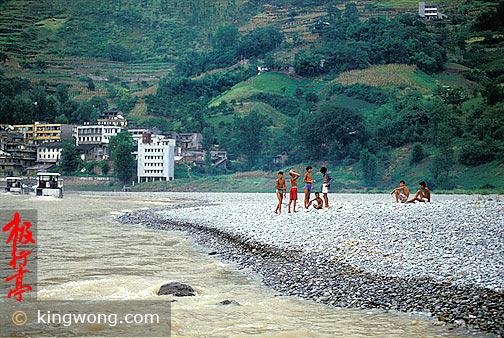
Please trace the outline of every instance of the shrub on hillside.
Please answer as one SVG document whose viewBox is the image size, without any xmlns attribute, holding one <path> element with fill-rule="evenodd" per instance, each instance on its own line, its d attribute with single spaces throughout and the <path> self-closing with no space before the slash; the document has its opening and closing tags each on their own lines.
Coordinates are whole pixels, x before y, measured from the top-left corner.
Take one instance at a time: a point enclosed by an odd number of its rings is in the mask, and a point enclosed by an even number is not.
<svg viewBox="0 0 504 338">
<path fill-rule="evenodd" d="M 496 155 L 494 147 L 489 146 L 488 142 L 482 141 L 472 141 L 463 145 L 459 158 L 459 162 L 466 165 L 478 165 L 490 162 L 494 160 Z"/>
<path fill-rule="evenodd" d="M 423 147 L 421 143 L 417 142 L 418 143 L 413 144 L 412 149 L 410 164 L 416 164 L 422 161 L 426 156 Z"/>
</svg>

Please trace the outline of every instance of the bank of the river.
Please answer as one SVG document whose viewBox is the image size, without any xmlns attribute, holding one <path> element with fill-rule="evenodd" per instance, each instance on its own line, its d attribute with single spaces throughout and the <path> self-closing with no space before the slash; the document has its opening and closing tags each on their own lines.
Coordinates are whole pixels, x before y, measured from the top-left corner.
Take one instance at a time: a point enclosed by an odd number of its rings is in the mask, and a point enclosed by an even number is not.
<svg viewBox="0 0 504 338">
<path fill-rule="evenodd" d="M 386 196 L 356 195 L 333 195 L 333 207 L 328 210 L 277 216 L 272 214 L 275 200 L 268 194 L 178 194 L 178 198 L 188 200 L 186 206 L 130 213 L 120 218 L 120 222 L 142 224 L 151 229 L 170 229 L 190 232 L 204 245 L 221 257 L 258 272 L 262 275 L 264 283 L 284 295 L 294 295 L 339 307 L 389 309 L 412 312 L 418 311 L 429 313 L 440 321 L 458 326 L 469 326 L 479 330 L 504 335 L 504 249 L 504 204 L 498 197 L 436 196 L 436 202 L 425 205 L 392 205 Z"/>
<path fill-rule="evenodd" d="M 211 178 L 206 179 L 194 180 L 185 179 L 168 182 L 155 182 L 143 183 L 139 185 L 129 186 L 130 190 L 134 192 L 198 192 L 205 193 L 209 192 L 234 193 L 269 193 L 274 192 L 274 179 L 247 180 L 240 182 L 225 182 Z M 83 184 L 65 183 L 65 191 L 77 191 L 84 192 L 88 191 L 103 192 L 119 192 L 123 191 L 124 184 L 117 183 L 108 185 L 91 183 L 89 184 Z M 434 189 L 433 193 L 439 194 L 456 195 L 485 195 L 504 194 L 504 189 L 465 189 L 443 190 Z M 349 194 L 381 194 L 389 192 L 389 190 L 372 188 L 370 189 L 341 189 L 339 190 L 333 189 L 333 192 Z"/>
<path fill-rule="evenodd" d="M 164 182 L 152 182 L 137 184 L 131 187 L 131 191 L 148 192 L 238 192 L 247 193 L 254 192 L 259 193 L 274 192 L 275 182 L 277 171 L 254 171 L 206 175 L 201 168 L 193 168 L 189 169 L 185 166 L 177 166 L 175 170 L 175 180 Z M 429 185 L 430 173 L 422 166 L 402 168 L 403 172 L 398 172 L 389 177 L 378 178 L 376 186 L 371 186 L 365 183 L 358 165 L 348 166 L 329 166 L 334 181 L 331 186 L 332 192 L 353 193 L 371 193 L 388 192 L 398 184 L 399 180 L 404 179 L 412 190 L 417 190 L 418 181 L 426 180 L 429 187 L 436 188 Z M 445 191 L 434 189 L 435 193 L 464 194 L 504 194 L 504 165 L 496 162 L 478 167 L 466 167 L 460 166 L 455 169 L 451 179 L 454 189 Z M 70 190 L 87 191 L 121 191 L 123 185 L 112 177 L 75 177 L 65 177 L 65 185 Z M 325 163 L 309 163 L 314 166 L 313 178 L 317 181 L 314 188 L 319 189 L 322 176 L 317 170 Z M 295 168 L 299 173 L 304 173 L 307 164 L 298 164 L 280 169 L 287 173 L 291 168 Z"/>
<path fill-rule="evenodd" d="M 75 299 L 98 300 L 163 300 L 172 304 L 171 337 L 279 337 L 296 338 L 300 337 L 347 338 L 368 336 L 379 337 L 469 337 L 475 335 L 471 331 L 460 328 L 450 330 L 437 324 L 425 314 L 390 312 L 380 310 L 338 309 L 313 302 L 307 302 L 298 297 L 278 297 L 279 292 L 262 285 L 257 274 L 238 270 L 238 265 L 220 260 L 200 246 L 195 245 L 192 236 L 176 231 L 158 231 L 116 222 L 117 216 L 137 210 L 180 206 L 187 202 L 186 196 L 169 193 L 115 193 L 99 192 L 77 193 L 68 192 L 63 199 L 22 195 L 0 194 L 0 204 L 5 211 L 36 209 L 38 213 L 38 300 L 64 300 Z M 177 281 L 191 285 L 198 294 L 193 297 L 157 296 L 158 287 L 170 281 Z M 148 336 L 152 326 L 120 329 L 114 336 Z M 11 313 L 5 313 L 6 297 L 0 297 L 0 332 L 8 334 L 4 325 L 12 325 Z M 61 336 L 61 331 L 49 325 L 45 331 L 37 336 Z M 92 335 L 105 336 L 103 326 L 91 325 Z M 234 301 L 227 305 L 221 305 L 224 300 Z M 103 311 L 114 311 L 104 305 Z"/>
</svg>

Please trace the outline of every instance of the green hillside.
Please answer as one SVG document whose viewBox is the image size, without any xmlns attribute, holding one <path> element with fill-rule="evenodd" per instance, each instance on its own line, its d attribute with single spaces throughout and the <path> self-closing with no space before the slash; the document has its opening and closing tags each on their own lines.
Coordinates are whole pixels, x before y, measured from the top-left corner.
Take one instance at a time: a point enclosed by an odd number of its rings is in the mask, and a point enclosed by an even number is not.
<svg viewBox="0 0 504 338">
<path fill-rule="evenodd" d="M 229 102 L 233 100 L 240 100 L 248 98 L 254 94 L 262 92 L 273 94 L 289 96 L 293 96 L 302 83 L 299 79 L 295 79 L 286 75 L 273 72 L 255 76 L 237 84 L 230 89 L 210 101 L 209 106 L 212 107 L 217 106 L 224 101 Z"/>
<path fill-rule="evenodd" d="M 504 12 L 504 1 L 439 1 L 439 7 L 449 19 L 428 21 L 416 18 L 417 1 L 404 0 L 358 1 L 300 0 L 204 0 L 82 1 L 68 0 L 20 1 L 2 0 L 0 6 L 0 123 L 20 123 L 38 120 L 79 123 L 94 121 L 97 111 L 116 107 L 126 113 L 132 125 L 156 126 L 162 129 L 202 132 L 207 140 L 228 151 L 233 171 L 278 169 L 281 165 L 272 161 L 276 155 L 285 152 L 289 157 L 285 165 L 307 162 L 325 162 L 337 169 L 342 189 L 385 188 L 401 177 L 430 180 L 437 189 L 478 189 L 483 187 L 501 189 L 504 144 L 502 127 L 504 92 L 504 32 L 498 23 Z M 215 170 L 207 167 L 200 179 L 211 180 Z M 258 76 L 258 67 L 268 69 Z M 43 103 L 33 108 L 33 100 Z"/>
<path fill-rule="evenodd" d="M 36 54 L 43 54 L 55 56 L 74 56 L 105 57 L 117 61 L 140 60 L 170 60 L 189 49 L 200 48 L 208 42 L 207 35 L 224 22 L 238 20 L 243 13 L 239 10 L 241 1 L 222 0 L 218 1 L 200 0 L 182 2 L 171 0 L 127 1 L 57 0 L 28 1 L 4 1 L 0 4 L 2 13 L 0 24 L 2 31 L 1 39 L 7 50 L 25 55 Z"/>
</svg>

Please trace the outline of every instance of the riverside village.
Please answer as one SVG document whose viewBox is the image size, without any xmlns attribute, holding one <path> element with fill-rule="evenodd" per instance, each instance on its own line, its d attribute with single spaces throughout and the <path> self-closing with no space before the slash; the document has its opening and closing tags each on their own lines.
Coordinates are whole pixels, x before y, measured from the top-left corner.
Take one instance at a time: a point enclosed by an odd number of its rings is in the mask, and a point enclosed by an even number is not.
<svg viewBox="0 0 504 338">
<path fill-rule="evenodd" d="M 141 0 L 0 0 L 0 337 L 349 338 L 504 338 L 504 0 Z"/>
</svg>

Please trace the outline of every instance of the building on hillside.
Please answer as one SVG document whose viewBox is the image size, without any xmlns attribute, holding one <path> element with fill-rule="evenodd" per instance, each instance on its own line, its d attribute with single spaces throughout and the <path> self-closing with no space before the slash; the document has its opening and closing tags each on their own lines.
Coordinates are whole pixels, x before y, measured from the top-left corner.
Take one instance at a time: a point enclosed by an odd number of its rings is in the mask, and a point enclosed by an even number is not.
<svg viewBox="0 0 504 338">
<path fill-rule="evenodd" d="M 284 166 L 288 160 L 289 157 L 287 153 L 285 152 L 283 152 L 279 154 L 275 156 L 274 155 L 273 162 L 274 164 L 280 166 Z"/>
<path fill-rule="evenodd" d="M 106 111 L 100 114 L 99 118 L 97 120 L 97 124 L 99 125 L 110 126 L 116 126 L 126 128 L 128 123 L 124 116 L 122 112 L 117 110 L 118 111 Z"/>
<path fill-rule="evenodd" d="M 93 144 L 108 144 L 111 138 L 126 129 L 118 126 L 98 125 L 85 125 L 83 126 L 78 126 L 76 129 L 76 145 Z"/>
<path fill-rule="evenodd" d="M 162 131 L 155 127 L 148 128 L 146 127 L 138 127 L 136 128 L 128 128 L 128 132 L 132 134 L 133 139 L 137 142 L 142 139 L 144 134 L 150 134 L 150 136 L 153 140 L 170 139 L 175 140 L 176 144 L 175 147 L 175 156 L 179 157 L 184 156 L 194 157 L 193 151 L 202 150 L 202 135 L 199 133 L 178 133 L 174 131 Z"/>
<path fill-rule="evenodd" d="M 173 131 L 162 131 L 162 135 L 163 135 L 167 138 L 171 139 L 178 140 L 180 136 L 179 135 L 177 132 Z"/>
<path fill-rule="evenodd" d="M 21 176 L 26 170 L 26 169 L 34 164 L 36 160 L 36 147 L 32 144 L 27 144 L 23 134 L 21 133 L 10 130 L 0 130 L 0 175 L 11 176 Z"/>
<path fill-rule="evenodd" d="M 231 169 L 230 168 L 230 163 L 228 159 L 226 158 L 225 158 L 215 161 L 215 163 L 212 159 L 212 166 L 216 167 L 217 168 L 221 168 L 227 170 Z"/>
<path fill-rule="evenodd" d="M 268 72 L 271 70 L 268 67 L 264 66 L 258 66 L 257 68 L 258 72 L 258 76 L 259 75 L 263 73 Z"/>
<path fill-rule="evenodd" d="M 175 157 L 174 153 L 176 142 L 175 140 L 171 139 L 152 137 L 152 135 L 143 135 L 142 140 L 138 140 L 138 151 L 137 172 L 138 182 L 164 181 L 173 180 L 174 178 L 174 168 L 175 164 L 174 157 Z"/>
<path fill-rule="evenodd" d="M 448 17 L 439 11 L 438 5 L 432 4 L 427 4 L 424 2 L 419 2 L 418 9 L 418 15 L 423 18 L 430 19 L 444 19 Z"/>
<path fill-rule="evenodd" d="M 99 161 L 109 159 L 109 154 L 108 145 L 111 138 L 126 129 L 122 127 L 103 125 L 86 125 L 76 127 L 76 146 L 83 151 L 83 160 L 88 161 Z"/>
<path fill-rule="evenodd" d="M 27 142 L 37 145 L 43 142 L 55 142 L 67 140 L 72 140 L 72 136 L 73 126 L 69 124 L 53 124 L 36 122 L 32 124 L 17 125 L 13 125 L 16 131 L 22 133 Z"/>
<path fill-rule="evenodd" d="M 211 150 L 210 155 L 211 153 L 211 166 L 218 168 L 222 168 L 228 170 L 230 165 L 229 161 L 227 157 L 227 152 L 224 150 L 220 150 Z M 192 162 L 192 164 L 199 167 L 203 167 L 206 165 L 205 158 L 205 151 L 201 150 L 192 151 L 188 150 L 185 154 L 183 162 Z"/>
<path fill-rule="evenodd" d="M 128 128 L 127 130 L 131 135 L 134 141 L 138 142 L 138 140 L 140 140 L 145 133 L 149 133 L 149 128 L 143 127 L 138 127 L 134 128 Z"/>
<path fill-rule="evenodd" d="M 124 115 L 122 111 L 118 110 L 107 110 L 101 113 L 100 114 L 99 118 L 106 119 L 123 119 L 124 117 Z"/>
<path fill-rule="evenodd" d="M 182 154 L 182 150 L 179 140 L 178 142 L 179 136 L 178 132 L 172 131 L 162 131 L 156 127 L 149 128 L 143 127 L 144 128 L 139 127 L 135 128 L 128 128 L 128 132 L 130 132 L 135 143 L 138 144 L 138 141 L 143 139 L 144 135 L 150 135 L 149 137 L 155 141 L 158 141 L 162 139 L 171 139 L 175 141 L 175 147 L 174 151 L 175 157 L 175 161 L 181 161 L 183 158 Z M 138 153 L 136 148 L 133 154 L 137 160 L 138 158 Z"/>
<path fill-rule="evenodd" d="M 109 157 L 108 149 L 108 145 L 104 144 L 82 144 L 77 146 L 77 148 L 80 152 L 81 159 L 85 162 L 98 161 L 107 160 Z"/>
<path fill-rule="evenodd" d="M 63 142 L 46 142 L 42 143 L 37 146 L 37 158 L 36 160 L 37 164 L 54 164 L 59 165 L 61 159 L 61 155 L 63 147 Z"/>
<path fill-rule="evenodd" d="M 153 135 L 159 137 L 165 138 L 161 130 L 156 127 L 150 127 L 152 128 L 144 127 L 138 127 L 134 128 L 128 128 L 127 131 L 131 134 L 133 139 L 136 143 L 140 140 L 142 139 L 144 134 L 148 134 Z"/>
<path fill-rule="evenodd" d="M 202 135 L 199 133 L 180 133 L 178 134 L 178 138 L 177 140 L 182 150 L 187 149 L 193 149 L 198 150 L 202 148 Z"/>
<path fill-rule="evenodd" d="M 211 158 L 217 160 L 227 159 L 227 151 L 223 150 L 215 149 L 216 150 L 211 150 Z"/>
<path fill-rule="evenodd" d="M 78 126 L 76 129 L 76 145 L 78 146 L 84 144 L 98 144 L 102 142 L 103 132 L 103 126 L 93 125 L 88 125 L 86 126 Z"/>
</svg>

